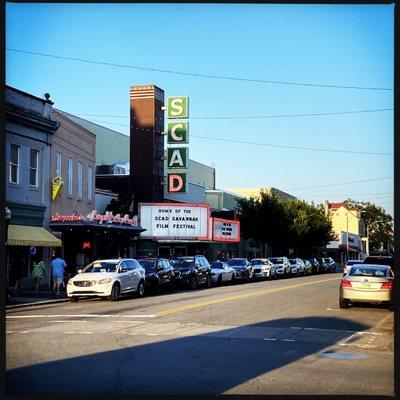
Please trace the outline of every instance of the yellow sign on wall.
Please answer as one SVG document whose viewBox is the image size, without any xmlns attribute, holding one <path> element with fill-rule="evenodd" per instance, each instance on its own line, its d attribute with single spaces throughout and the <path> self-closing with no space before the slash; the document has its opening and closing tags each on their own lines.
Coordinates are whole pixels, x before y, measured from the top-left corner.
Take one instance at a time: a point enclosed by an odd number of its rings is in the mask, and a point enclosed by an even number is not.
<svg viewBox="0 0 400 400">
<path fill-rule="evenodd" d="M 60 192 L 64 184 L 63 181 L 62 177 L 58 176 L 57 176 L 53 178 L 51 182 L 51 198 L 53 202 L 56 199 Z"/>
</svg>

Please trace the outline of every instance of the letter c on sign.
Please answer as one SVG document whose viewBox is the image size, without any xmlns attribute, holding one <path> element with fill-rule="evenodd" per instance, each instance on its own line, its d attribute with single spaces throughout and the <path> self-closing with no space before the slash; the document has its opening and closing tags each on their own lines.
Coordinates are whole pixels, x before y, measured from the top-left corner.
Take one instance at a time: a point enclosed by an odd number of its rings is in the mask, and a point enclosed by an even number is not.
<svg viewBox="0 0 400 400">
<path fill-rule="evenodd" d="M 181 141 L 183 140 L 182 136 L 178 136 L 176 132 L 178 129 L 182 129 L 183 128 L 183 124 L 181 123 L 173 126 L 171 130 L 171 137 L 176 141 Z"/>
<path fill-rule="evenodd" d="M 169 177 L 169 188 L 170 192 L 179 192 L 183 187 L 184 182 L 182 177 L 179 175 L 171 174 Z"/>
</svg>

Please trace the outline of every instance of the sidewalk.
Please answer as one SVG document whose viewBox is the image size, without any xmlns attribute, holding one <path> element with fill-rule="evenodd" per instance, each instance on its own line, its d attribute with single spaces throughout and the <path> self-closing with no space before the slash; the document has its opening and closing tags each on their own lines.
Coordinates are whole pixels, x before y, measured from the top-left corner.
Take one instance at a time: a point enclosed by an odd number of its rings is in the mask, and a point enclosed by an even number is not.
<svg viewBox="0 0 400 400">
<path fill-rule="evenodd" d="M 65 291 L 62 291 L 60 295 L 54 294 L 52 290 L 48 289 L 43 289 L 36 293 L 32 290 L 24 290 L 22 295 L 15 295 L 11 293 L 6 302 L 6 309 L 10 309 L 22 307 L 49 304 L 62 302 L 69 301 Z"/>
</svg>

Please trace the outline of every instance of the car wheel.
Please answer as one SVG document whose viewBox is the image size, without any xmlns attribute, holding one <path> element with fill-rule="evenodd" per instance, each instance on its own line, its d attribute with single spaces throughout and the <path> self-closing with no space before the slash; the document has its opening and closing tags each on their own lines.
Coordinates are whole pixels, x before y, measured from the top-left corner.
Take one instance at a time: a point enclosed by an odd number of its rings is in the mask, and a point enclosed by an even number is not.
<svg viewBox="0 0 400 400">
<path fill-rule="evenodd" d="M 120 286 L 119 284 L 115 283 L 112 288 L 111 294 L 110 296 L 110 300 L 113 301 L 117 301 L 119 299 L 120 295 Z"/>
<path fill-rule="evenodd" d="M 207 275 L 206 282 L 206 287 L 209 288 L 212 286 L 212 282 L 211 277 L 210 275 Z M 221 283 L 222 281 L 222 276 L 221 278 Z"/>
<path fill-rule="evenodd" d="M 341 309 L 345 309 L 349 308 L 349 301 L 342 298 L 339 298 L 339 305 Z"/>
<path fill-rule="evenodd" d="M 145 293 L 145 285 L 143 281 L 140 281 L 137 288 L 136 293 L 138 298 L 144 297 Z M 157 287 L 158 289 L 158 284 Z"/>
<path fill-rule="evenodd" d="M 191 277 L 189 281 L 189 285 L 190 289 L 194 290 L 197 289 L 198 285 L 198 282 L 196 277 Z"/>
<path fill-rule="evenodd" d="M 78 302 L 79 301 L 79 297 L 77 296 L 72 296 L 71 298 L 70 296 L 70 301 L 73 302 Z"/>
<path fill-rule="evenodd" d="M 222 275 L 220 274 L 217 279 L 217 286 L 220 286 L 222 283 Z"/>
<path fill-rule="evenodd" d="M 232 274 L 231 279 L 230 280 L 231 284 L 235 283 L 235 274 Z"/>
</svg>

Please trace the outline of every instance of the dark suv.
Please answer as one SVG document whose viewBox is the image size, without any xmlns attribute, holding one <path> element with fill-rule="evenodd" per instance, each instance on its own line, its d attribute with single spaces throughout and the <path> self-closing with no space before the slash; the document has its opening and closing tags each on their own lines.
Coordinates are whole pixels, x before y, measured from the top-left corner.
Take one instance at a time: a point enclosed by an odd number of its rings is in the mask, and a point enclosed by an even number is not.
<svg viewBox="0 0 400 400">
<path fill-rule="evenodd" d="M 170 264 L 168 260 L 163 258 L 144 258 L 142 259 L 136 259 L 139 263 L 145 270 L 146 287 L 156 292 L 161 288 L 167 287 L 172 290 L 175 285 L 175 279 L 174 268 Z"/>
<path fill-rule="evenodd" d="M 252 264 L 245 258 L 232 258 L 227 261 L 227 264 L 233 268 L 235 270 L 236 276 L 237 277 L 234 278 L 243 280 L 246 282 L 250 282 L 251 278 L 252 280 L 254 276 L 254 269 Z"/>
<path fill-rule="evenodd" d="M 179 257 L 175 259 L 170 260 L 171 265 L 174 269 L 174 271 L 176 282 L 188 286 L 192 289 L 196 289 L 199 285 L 203 284 L 207 287 L 211 287 L 211 267 L 209 262 L 205 257 L 200 255 L 192 256 Z"/>
</svg>

